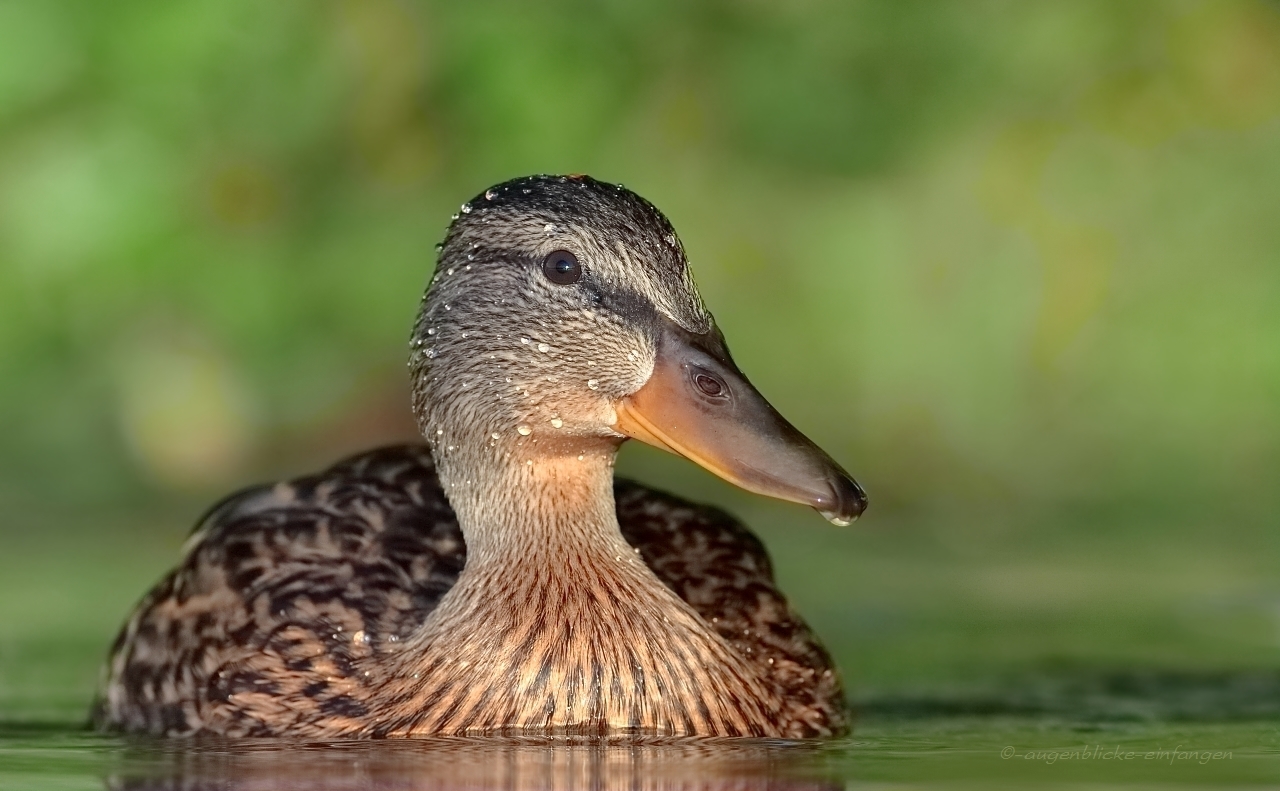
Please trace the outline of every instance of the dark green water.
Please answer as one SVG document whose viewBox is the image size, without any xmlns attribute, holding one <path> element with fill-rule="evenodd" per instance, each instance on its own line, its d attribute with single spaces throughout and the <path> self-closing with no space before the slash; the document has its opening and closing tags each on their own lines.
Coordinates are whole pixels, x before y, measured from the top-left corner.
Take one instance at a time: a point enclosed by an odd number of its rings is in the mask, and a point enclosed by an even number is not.
<svg viewBox="0 0 1280 791">
<path fill-rule="evenodd" d="M 1155 786 L 1258 787 L 1280 783 L 1280 731 L 1257 723 L 1128 723 L 1097 726 L 1034 718 L 956 717 L 915 719 L 875 718 L 865 722 L 853 738 L 831 743 L 737 742 L 678 742 L 643 746 L 467 740 L 424 740 L 320 744 L 266 741 L 155 742 L 108 737 L 63 727 L 6 727 L 0 734 L 0 789 L 213 789 L 626 788 L 787 789 L 886 786 L 922 787 L 963 785 L 1151 787 Z"/>
<path fill-rule="evenodd" d="M 561 741 L 449 739 L 314 743 L 267 740 L 155 740 L 102 735 L 81 728 L 81 689 L 49 688 L 9 706 L 23 718 L 0 721 L 0 789 L 367 789 L 474 788 L 636 789 L 711 788 L 754 789 L 965 786 L 1156 787 L 1270 787 L 1280 784 L 1280 673 L 1162 673 L 1088 670 L 1062 667 L 992 686 L 870 697 L 858 703 L 859 719 L 852 738 L 829 742 L 679 740 L 635 745 Z M 57 658 L 44 664 L 56 678 Z"/>
</svg>

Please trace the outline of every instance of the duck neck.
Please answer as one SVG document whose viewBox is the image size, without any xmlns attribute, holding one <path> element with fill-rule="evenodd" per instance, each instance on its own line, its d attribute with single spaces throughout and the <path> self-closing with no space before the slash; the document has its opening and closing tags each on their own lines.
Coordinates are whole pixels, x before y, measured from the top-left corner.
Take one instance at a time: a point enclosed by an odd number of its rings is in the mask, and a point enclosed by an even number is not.
<svg viewBox="0 0 1280 791">
<path fill-rule="evenodd" d="M 544 566 L 570 575 L 578 564 L 612 558 L 631 549 L 622 538 L 616 514 L 612 483 L 617 444 L 606 440 L 585 441 L 542 450 L 530 440 L 507 446 L 489 442 L 477 454 L 474 450 L 438 453 L 442 483 L 456 513 L 467 547 L 466 576 L 495 573 L 505 567 L 518 565 L 524 570 Z"/>
<path fill-rule="evenodd" d="M 614 733 L 619 732 L 694 735 L 767 735 L 772 733 L 768 686 L 692 608 L 667 588 L 622 537 L 611 488 L 616 444 L 602 440 L 573 447 L 514 443 L 505 449 L 496 442 L 478 448 L 437 451 L 437 466 L 467 542 L 467 560 L 460 577 L 391 666 L 381 691 L 389 705 L 386 721 L 377 732 L 389 735 L 516 732 Z"/>
</svg>

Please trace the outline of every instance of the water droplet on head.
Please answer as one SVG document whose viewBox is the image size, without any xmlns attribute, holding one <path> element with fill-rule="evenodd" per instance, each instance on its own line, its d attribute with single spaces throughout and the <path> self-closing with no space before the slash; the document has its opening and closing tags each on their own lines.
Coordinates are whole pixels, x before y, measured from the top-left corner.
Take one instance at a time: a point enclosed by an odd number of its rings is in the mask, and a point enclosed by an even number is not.
<svg viewBox="0 0 1280 791">
<path fill-rule="evenodd" d="M 455 270 L 456 269 L 451 267 L 446 270 L 446 275 L 450 275 L 454 274 Z"/>
<path fill-rule="evenodd" d="M 559 429 L 563 427 L 563 420 L 557 417 L 558 418 L 553 418 L 549 421 L 554 428 Z"/>
<path fill-rule="evenodd" d="M 577 456 L 577 459 L 580 461 L 584 460 L 584 455 L 581 454 Z"/>
<path fill-rule="evenodd" d="M 539 352 L 545 353 L 549 351 L 550 348 L 548 344 L 544 343 L 538 343 L 537 347 Z"/>
<path fill-rule="evenodd" d="M 497 192 L 493 189 L 488 189 L 484 194 L 485 199 L 492 201 L 497 196 Z"/>
<path fill-rule="evenodd" d="M 428 328 L 427 331 L 427 335 L 434 335 L 435 333 L 435 329 L 433 328 Z"/>
<path fill-rule="evenodd" d="M 491 435 L 492 439 L 496 440 L 500 439 L 500 434 L 497 432 L 493 432 Z"/>
<path fill-rule="evenodd" d="M 523 436 L 527 436 L 531 434 L 531 428 L 527 425 L 521 424 L 516 429 L 519 434 Z"/>
<path fill-rule="evenodd" d="M 587 379 L 587 385 L 591 390 L 595 390 L 599 388 L 599 383 L 597 379 Z"/>
<path fill-rule="evenodd" d="M 525 337 L 521 337 L 520 340 L 521 343 L 526 345 L 530 343 L 531 342 L 529 338 Z"/>
<path fill-rule="evenodd" d="M 437 436 L 439 436 L 443 434 L 443 429 L 439 429 L 439 427 L 436 432 Z"/>
<path fill-rule="evenodd" d="M 443 308 L 447 311 L 451 310 L 451 306 L 450 305 L 446 303 Z"/>
<path fill-rule="evenodd" d="M 468 214 L 473 210 L 469 203 L 464 203 L 460 209 L 463 214 Z"/>
</svg>

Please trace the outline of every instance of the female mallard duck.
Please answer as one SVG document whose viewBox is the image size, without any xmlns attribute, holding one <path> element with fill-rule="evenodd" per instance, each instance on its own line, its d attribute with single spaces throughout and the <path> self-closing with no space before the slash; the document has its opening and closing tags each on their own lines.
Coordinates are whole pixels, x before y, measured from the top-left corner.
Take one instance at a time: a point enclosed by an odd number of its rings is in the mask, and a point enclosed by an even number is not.
<svg viewBox="0 0 1280 791">
<path fill-rule="evenodd" d="M 143 599 L 115 642 L 94 719 L 102 727 L 157 734 L 337 738 L 442 734 L 643 735 L 815 737 L 847 729 L 840 683 L 827 653 L 775 586 L 766 552 L 754 535 L 727 514 L 612 478 L 616 451 L 628 436 L 680 454 L 747 490 L 813 506 L 835 523 L 847 523 L 865 510 L 865 495 L 848 474 L 779 415 L 737 369 L 691 278 L 682 247 L 664 215 L 627 189 L 586 178 L 536 176 L 499 184 L 463 207 L 448 231 L 413 334 L 410 360 L 414 413 L 429 447 L 389 447 L 355 456 L 319 474 L 237 493 L 214 508 L 197 526 L 184 561 Z"/>
</svg>

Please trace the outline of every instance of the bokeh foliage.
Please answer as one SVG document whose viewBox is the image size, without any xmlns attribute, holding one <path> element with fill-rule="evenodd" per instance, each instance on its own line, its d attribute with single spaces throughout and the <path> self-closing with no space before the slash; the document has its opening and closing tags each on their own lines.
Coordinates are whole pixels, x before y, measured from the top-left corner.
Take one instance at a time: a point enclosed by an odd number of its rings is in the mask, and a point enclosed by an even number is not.
<svg viewBox="0 0 1280 791">
<path fill-rule="evenodd" d="M 1117 592 L 1142 614 L 1165 613 L 1188 586 L 1204 593 L 1243 578 L 1233 594 L 1272 608 L 1276 577 L 1262 568 L 1280 496 L 1280 7 L 1260 0 L 1039 2 L 445 2 L 250 0 L 82 3 L 0 1 L 0 536 L 11 542 L 10 591 L 63 589 L 52 575 L 121 553 L 108 531 L 167 538 L 145 561 L 172 556 L 178 526 L 227 485 L 298 472 L 347 451 L 410 433 L 404 373 L 408 328 L 449 214 L 489 184 L 528 172 L 584 172 L 629 185 L 664 209 L 682 234 L 704 294 L 744 368 L 780 409 L 848 465 L 873 494 L 869 521 L 902 529 L 866 539 L 804 536 L 774 549 L 784 573 L 845 658 L 876 632 L 884 600 L 850 617 L 859 588 L 828 581 L 867 556 L 886 562 L 856 567 L 907 596 L 954 598 L 958 579 L 933 572 L 960 563 L 975 607 L 1041 601 L 1064 620 L 971 622 L 921 608 L 892 655 L 856 657 L 887 679 L 1026 625 L 1038 640 L 1010 653 L 1028 660 L 1082 641 L 1098 648 L 1147 639 L 1152 656 L 1184 647 L 1168 624 L 1135 636 L 1124 618 L 1099 627 L 1082 613 Z M 629 464 L 677 488 L 753 509 L 771 537 L 799 514 L 743 499 L 643 454 Z M 1276 624 L 1250 609 L 1238 631 L 1274 649 Z M 40 609 L 9 603 L 5 614 L 39 632 Z M 1108 559 L 1080 550 L 1086 542 L 1123 553 Z M 99 623 L 94 609 L 64 623 Z M 117 609 L 142 587 L 112 597 Z M 70 593 L 58 612 L 80 611 Z M 98 568 L 82 579 L 109 584 Z"/>
</svg>

